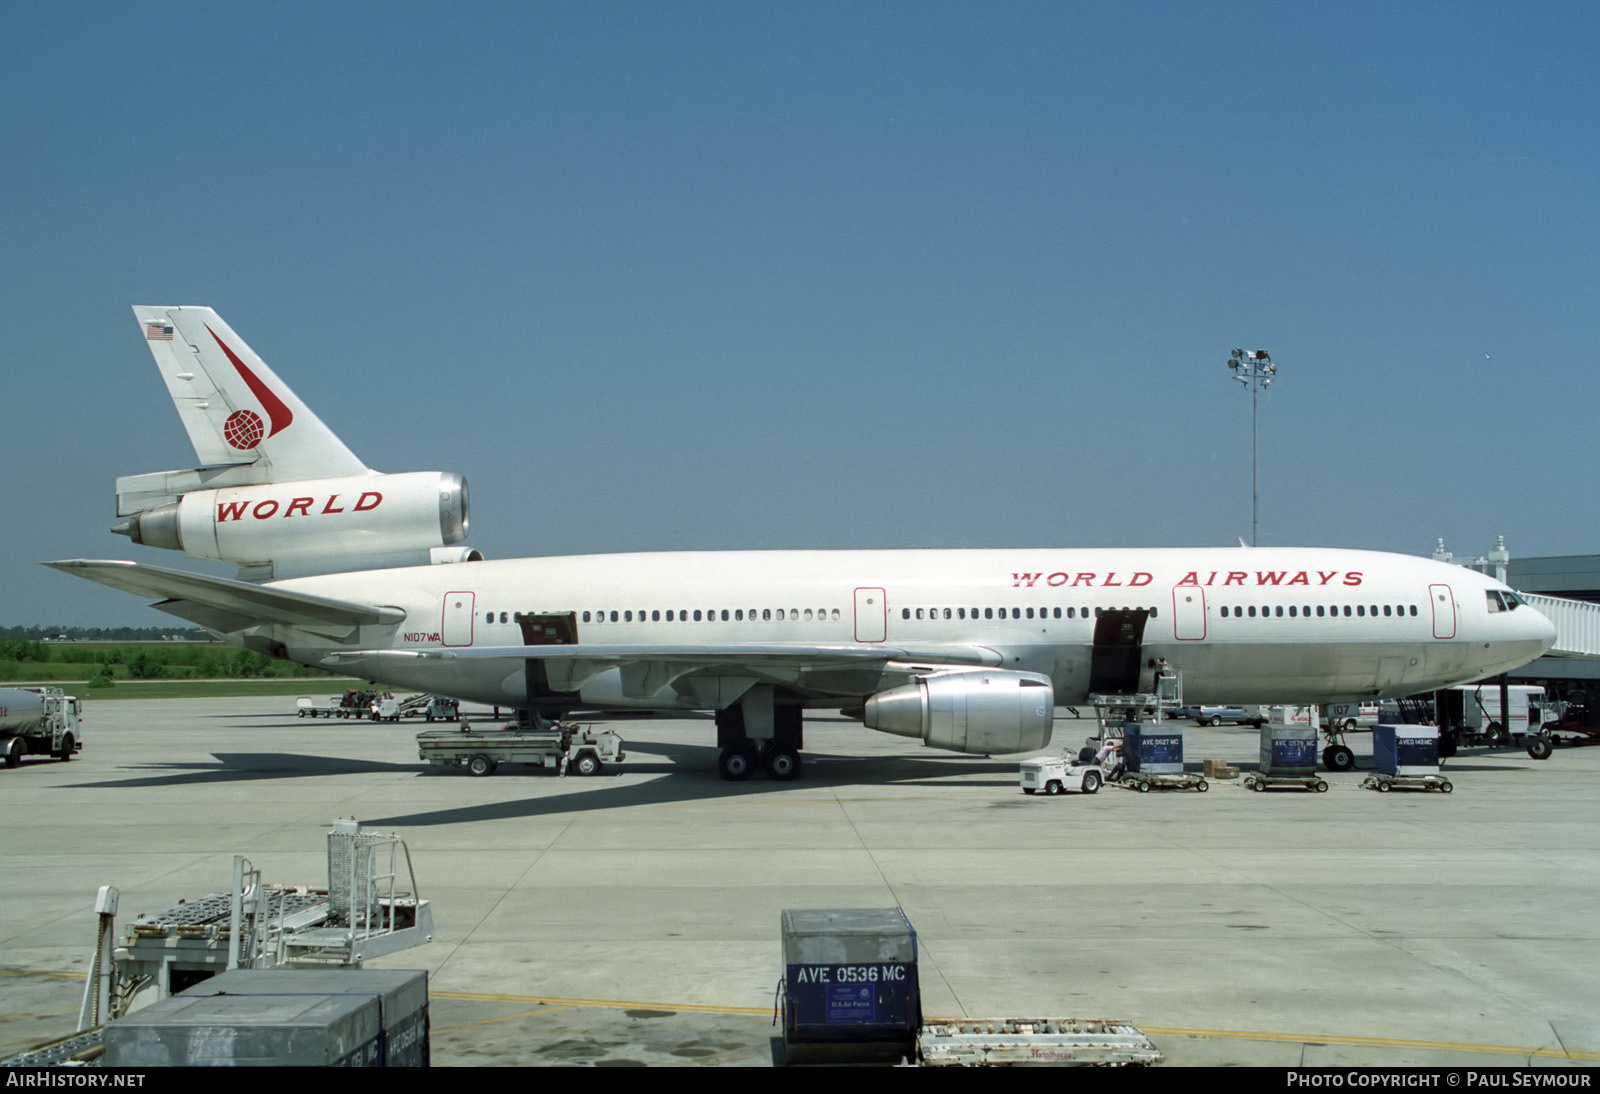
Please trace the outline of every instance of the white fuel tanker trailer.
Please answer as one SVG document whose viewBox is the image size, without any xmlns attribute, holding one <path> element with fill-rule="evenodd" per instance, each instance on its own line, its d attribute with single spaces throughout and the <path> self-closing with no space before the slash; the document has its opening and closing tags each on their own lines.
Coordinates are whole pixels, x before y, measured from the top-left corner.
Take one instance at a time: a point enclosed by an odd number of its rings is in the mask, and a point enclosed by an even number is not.
<svg viewBox="0 0 1600 1094">
<path fill-rule="evenodd" d="M 0 755 L 7 767 L 17 767 L 25 755 L 47 755 L 66 762 L 82 747 L 83 737 L 78 698 L 64 695 L 59 688 L 0 688 Z"/>
</svg>

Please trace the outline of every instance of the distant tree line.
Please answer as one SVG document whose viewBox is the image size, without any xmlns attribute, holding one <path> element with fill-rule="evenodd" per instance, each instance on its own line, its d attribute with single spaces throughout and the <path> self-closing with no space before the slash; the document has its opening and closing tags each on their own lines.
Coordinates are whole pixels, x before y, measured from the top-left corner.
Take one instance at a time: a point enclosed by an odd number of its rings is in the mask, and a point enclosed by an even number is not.
<svg viewBox="0 0 1600 1094">
<path fill-rule="evenodd" d="M 173 632 L 154 629 L 132 629 L 146 640 L 125 646 L 110 643 L 127 640 L 108 637 L 91 641 L 86 634 L 75 641 L 45 641 L 22 636 L 0 637 L 0 680 L 87 680 L 91 686 L 109 686 L 116 680 L 319 677 L 330 675 L 324 671 L 268 657 L 260 653 L 202 640 L 193 644 L 166 640 Z M 67 632 L 42 628 L 52 637 Z M 117 632 L 102 630 L 88 633 L 110 635 Z M 204 632 L 187 632 L 204 636 Z"/>
<path fill-rule="evenodd" d="M 214 639 L 210 633 L 199 628 L 177 627 L 138 627 L 92 628 L 53 625 L 49 626 L 22 626 L 0 627 L 0 638 L 11 638 L 41 641 L 48 639 L 75 641 L 108 641 L 153 642 L 172 640 L 209 642 Z"/>
</svg>

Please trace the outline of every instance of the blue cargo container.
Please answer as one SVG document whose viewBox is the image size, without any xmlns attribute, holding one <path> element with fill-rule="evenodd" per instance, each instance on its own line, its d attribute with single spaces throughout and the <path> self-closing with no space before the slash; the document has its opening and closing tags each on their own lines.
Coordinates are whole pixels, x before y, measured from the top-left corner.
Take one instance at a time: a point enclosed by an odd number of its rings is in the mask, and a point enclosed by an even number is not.
<svg viewBox="0 0 1600 1094">
<path fill-rule="evenodd" d="M 238 970 L 227 971 L 105 1026 L 105 1063 L 112 1067 L 227 1066 L 429 1066 L 430 1060 L 426 972 L 416 970 L 300 969 Z"/>
<path fill-rule="evenodd" d="M 892 1059 L 915 1055 L 915 1038 L 921 1022 L 916 935 L 901 909 L 783 910 L 781 920 L 785 968 L 784 993 L 784 1039 L 788 1061 Z"/>
<path fill-rule="evenodd" d="M 1390 776 L 1409 776 L 1436 775 L 1439 771 L 1438 728 L 1430 726 L 1379 724 L 1373 727 L 1374 758 L 1379 772 Z"/>
<path fill-rule="evenodd" d="M 1181 730 L 1127 723 L 1124 727 L 1124 755 L 1128 772 L 1149 775 L 1180 774 L 1184 772 L 1183 757 L 1183 736 Z"/>
<path fill-rule="evenodd" d="M 1263 726 L 1260 731 L 1260 773 L 1271 776 L 1305 776 L 1315 772 L 1318 761 L 1318 731 L 1314 726 L 1276 723 Z"/>
</svg>

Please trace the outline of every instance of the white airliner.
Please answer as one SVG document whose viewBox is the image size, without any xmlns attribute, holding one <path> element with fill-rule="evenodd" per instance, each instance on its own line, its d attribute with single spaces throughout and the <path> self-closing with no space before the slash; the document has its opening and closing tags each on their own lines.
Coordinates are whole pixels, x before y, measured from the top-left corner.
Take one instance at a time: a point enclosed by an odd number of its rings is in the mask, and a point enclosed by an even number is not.
<svg viewBox="0 0 1600 1094">
<path fill-rule="evenodd" d="M 1554 626 L 1506 586 L 1482 574 L 1417 556 L 1322 548 L 1030 549 L 635 553 L 487 561 L 467 546 L 467 487 L 454 473 L 379 473 L 366 468 L 209 307 L 135 307 L 135 314 L 203 467 L 117 479 L 118 531 L 138 543 L 239 564 L 239 579 L 216 578 L 127 561 L 70 560 L 47 565 L 137 594 L 244 647 L 401 686 L 548 715 L 581 709 L 715 710 L 722 775 L 739 780 L 761 765 L 778 780 L 799 775 L 804 709 L 847 710 L 871 728 L 974 754 L 1015 753 L 1045 746 L 1055 708 L 1099 695 L 1149 691 L 1158 658 L 1179 672 L 1189 703 L 1311 703 L 1403 695 L 1479 679 L 1528 663 L 1554 644 Z"/>
</svg>

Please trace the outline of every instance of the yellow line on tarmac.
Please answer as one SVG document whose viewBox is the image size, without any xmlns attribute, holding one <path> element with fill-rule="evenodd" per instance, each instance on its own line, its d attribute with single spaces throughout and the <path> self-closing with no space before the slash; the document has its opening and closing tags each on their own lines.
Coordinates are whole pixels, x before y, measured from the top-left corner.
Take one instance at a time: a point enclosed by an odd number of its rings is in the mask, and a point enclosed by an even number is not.
<svg viewBox="0 0 1600 1094">
<path fill-rule="evenodd" d="M 437 1032 L 459 1030 L 529 1017 L 549 1015 L 570 1008 L 561 1006 L 554 1006 L 535 1010 L 530 1010 L 495 1018 L 482 1019 L 450 1026 L 431 1026 L 433 1030 Z"/>
</svg>

